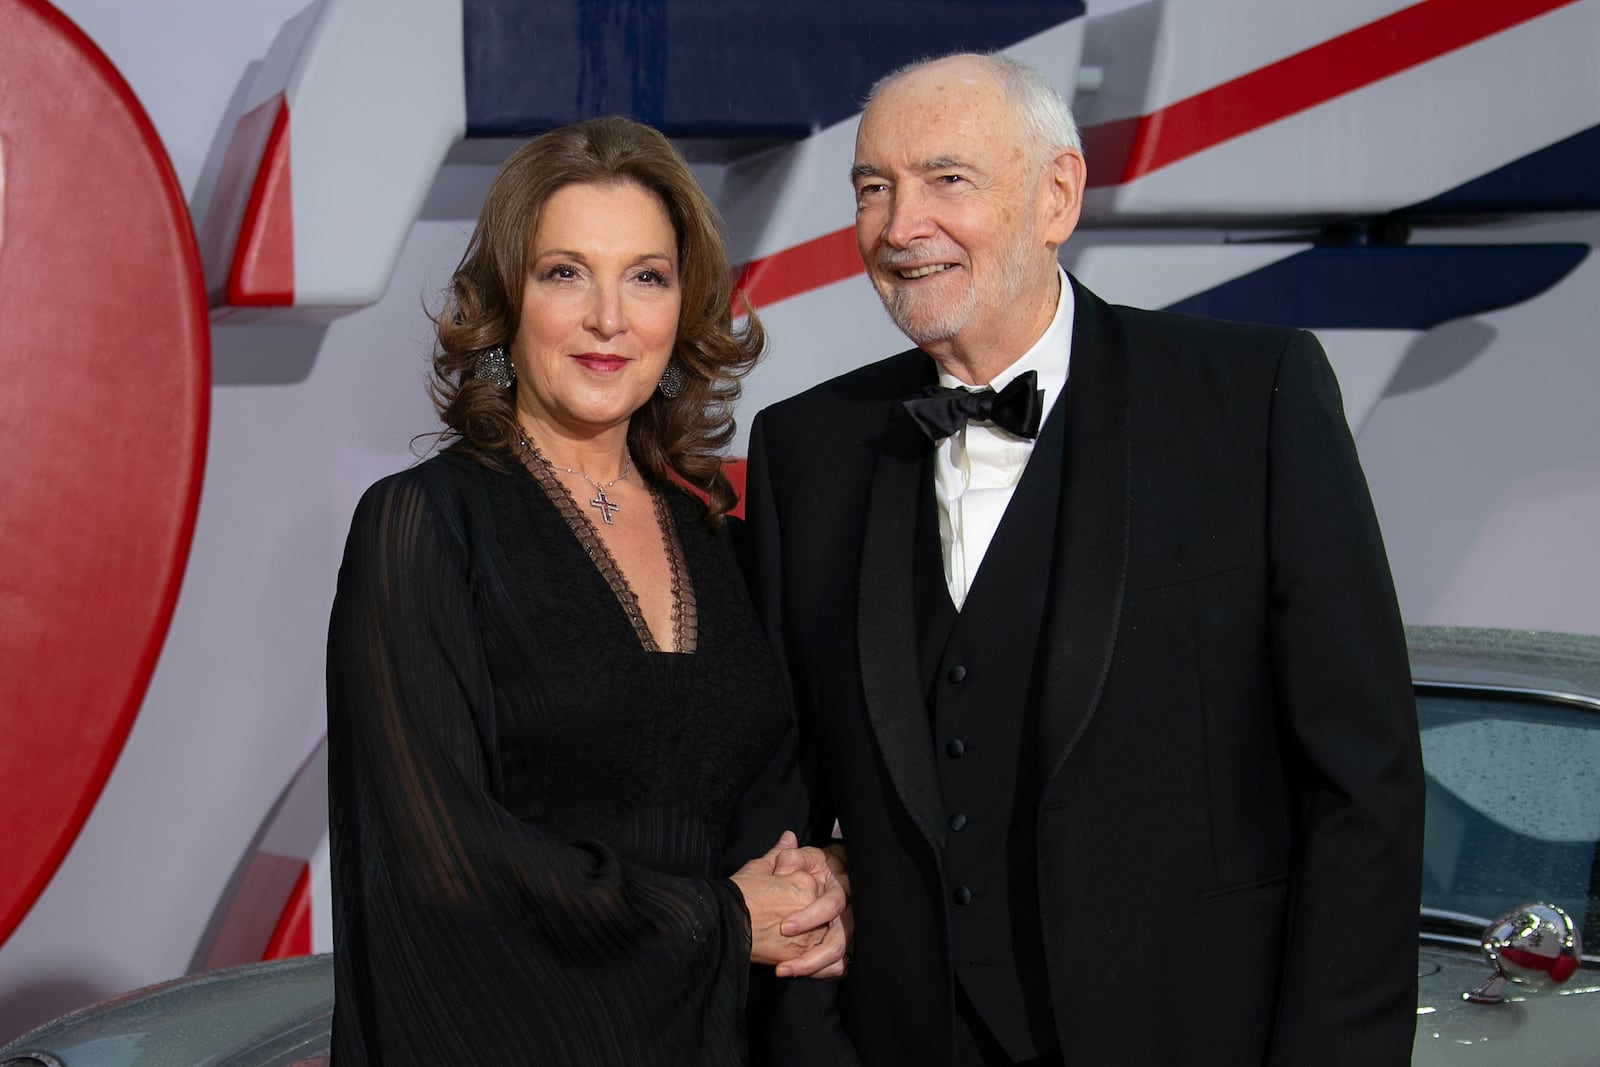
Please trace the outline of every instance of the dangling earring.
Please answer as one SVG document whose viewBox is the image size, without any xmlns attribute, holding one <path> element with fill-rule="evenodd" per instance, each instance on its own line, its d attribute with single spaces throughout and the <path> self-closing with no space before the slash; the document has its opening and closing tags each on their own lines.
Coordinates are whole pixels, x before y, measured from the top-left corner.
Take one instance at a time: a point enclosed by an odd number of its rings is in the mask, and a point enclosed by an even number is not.
<svg viewBox="0 0 1600 1067">
<path fill-rule="evenodd" d="M 475 364 L 473 375 L 476 379 L 487 382 L 503 390 L 511 387 L 515 379 L 515 369 L 504 347 L 499 345 L 479 351 Z"/>
<path fill-rule="evenodd" d="M 666 365 L 658 383 L 659 392 L 669 399 L 677 398 L 682 391 L 686 377 L 682 366 L 676 357 L 671 357 Z"/>
</svg>

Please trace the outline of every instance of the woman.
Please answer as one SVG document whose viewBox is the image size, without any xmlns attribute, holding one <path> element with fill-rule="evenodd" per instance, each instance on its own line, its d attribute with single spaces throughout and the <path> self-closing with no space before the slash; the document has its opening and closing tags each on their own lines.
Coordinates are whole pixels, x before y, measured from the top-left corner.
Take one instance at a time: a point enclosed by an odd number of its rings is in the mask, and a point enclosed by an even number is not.
<svg viewBox="0 0 1600 1067">
<path fill-rule="evenodd" d="M 764 340 L 753 314 L 740 334 L 731 328 L 729 272 L 711 208 L 681 158 L 655 130 L 612 117 L 548 132 L 512 154 L 494 181 L 437 323 L 432 389 L 450 445 L 436 457 L 370 488 L 354 516 L 330 626 L 328 672 L 331 829 L 335 886 L 335 1064 L 736 1064 L 744 1059 L 743 1005 L 750 962 L 778 964 L 778 973 L 842 973 L 841 891 L 814 850 L 779 856 L 791 837 L 722 880 L 722 855 L 741 794 L 750 793 L 738 826 L 747 833 L 787 805 L 780 784 L 792 741 L 784 694 L 725 542 L 721 519 L 734 498 L 716 455 L 732 434 L 731 405 Z M 701 489 L 705 504 L 674 481 Z"/>
</svg>

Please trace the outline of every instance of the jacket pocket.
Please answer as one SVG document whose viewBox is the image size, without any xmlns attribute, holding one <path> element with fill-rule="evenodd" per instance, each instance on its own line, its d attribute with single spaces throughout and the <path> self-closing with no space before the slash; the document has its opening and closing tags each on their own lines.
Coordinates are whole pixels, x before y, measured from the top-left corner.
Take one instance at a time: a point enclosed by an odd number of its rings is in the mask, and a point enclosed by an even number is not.
<svg viewBox="0 0 1600 1067">
<path fill-rule="evenodd" d="M 1232 539 L 1216 538 L 1201 538 L 1138 554 L 1130 558 L 1127 588 L 1131 591 L 1177 585 L 1240 569 L 1248 565 L 1251 555 L 1249 547 Z"/>
<path fill-rule="evenodd" d="M 1287 873 L 1202 892 L 1199 897 L 1202 902 L 1241 901 L 1257 897 L 1268 897 L 1280 895 L 1286 890 L 1288 882 Z"/>
</svg>

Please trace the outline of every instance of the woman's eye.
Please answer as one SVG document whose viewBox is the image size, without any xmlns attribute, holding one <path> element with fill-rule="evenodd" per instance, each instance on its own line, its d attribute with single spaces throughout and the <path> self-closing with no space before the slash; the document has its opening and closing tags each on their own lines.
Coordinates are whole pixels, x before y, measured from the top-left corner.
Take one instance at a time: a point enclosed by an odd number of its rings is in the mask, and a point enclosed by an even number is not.
<svg viewBox="0 0 1600 1067">
<path fill-rule="evenodd" d="M 541 276 L 543 280 L 570 280 L 577 277 L 577 271 L 569 264 L 557 264 L 546 269 Z"/>
<path fill-rule="evenodd" d="M 648 285 L 664 287 L 669 284 L 666 275 L 660 271 L 650 267 L 640 271 L 636 277 L 640 281 Z"/>
</svg>

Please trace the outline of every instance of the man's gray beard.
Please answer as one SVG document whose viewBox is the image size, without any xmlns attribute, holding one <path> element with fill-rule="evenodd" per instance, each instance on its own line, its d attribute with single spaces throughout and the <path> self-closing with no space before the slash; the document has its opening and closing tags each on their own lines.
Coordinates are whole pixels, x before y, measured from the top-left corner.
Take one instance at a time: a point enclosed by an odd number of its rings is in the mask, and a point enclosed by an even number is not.
<svg viewBox="0 0 1600 1067">
<path fill-rule="evenodd" d="M 922 322 L 915 321 L 915 306 L 919 301 L 925 305 L 932 299 L 927 296 L 915 297 L 902 288 L 892 288 L 884 301 L 889 315 L 903 333 L 919 346 L 945 340 L 958 334 L 971 318 L 977 307 L 976 288 L 969 283 L 962 298 L 945 306 L 932 309 L 932 313 L 919 316 Z"/>
<path fill-rule="evenodd" d="M 920 346 L 947 340 L 957 335 L 968 323 L 977 310 L 978 298 L 975 285 L 969 277 L 963 297 L 943 307 L 922 310 L 920 323 L 913 320 L 917 300 L 928 301 L 928 297 L 914 297 L 904 288 L 892 285 L 887 294 L 881 294 L 886 310 L 899 329 L 911 340 Z M 1015 304 L 1025 285 L 1030 267 L 1029 260 L 1032 237 L 1030 233 L 1021 236 L 1004 259 L 997 302 L 1002 306 Z"/>
</svg>

